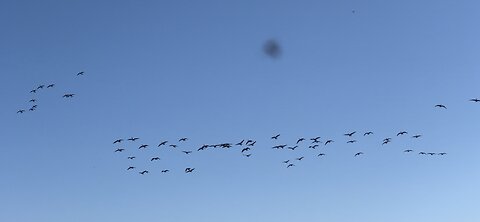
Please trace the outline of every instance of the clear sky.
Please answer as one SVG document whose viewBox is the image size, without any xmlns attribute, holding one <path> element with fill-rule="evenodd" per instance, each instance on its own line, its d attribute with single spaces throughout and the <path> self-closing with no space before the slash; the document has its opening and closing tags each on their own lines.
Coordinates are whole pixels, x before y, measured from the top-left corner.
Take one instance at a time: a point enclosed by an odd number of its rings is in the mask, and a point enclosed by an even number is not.
<svg viewBox="0 0 480 222">
<path fill-rule="evenodd" d="M 0 221 L 19 222 L 102 221 L 191 221 L 208 222 L 239 221 L 421 222 L 480 221 L 478 210 L 480 203 L 479 120 L 480 104 L 467 101 L 480 95 L 480 43 L 480 2 L 472 0 L 405 0 L 399 1 L 367 0 L 289 1 L 285 0 L 197 1 L 176 0 L 112 1 L 51 1 L 2 0 L 0 4 L 0 97 L 2 102 L 0 113 Z M 257 139 L 250 158 L 242 156 L 239 147 L 196 152 L 200 145 L 228 142 L 235 143 L 243 139 Z M 296 151 L 271 149 L 272 145 L 284 144 L 293 145 L 299 137 L 317 137 L 336 141 L 316 150 L 308 149 L 309 142 L 304 142 Z M 268 58 L 261 50 L 267 39 L 277 39 L 284 53 L 277 59 Z M 176 149 L 156 147 L 161 140 L 175 141 L 182 137 L 190 138 Z M 37 111 L 15 114 L 18 109 L 29 109 L 31 98 L 37 98 Z M 39 85 L 56 83 L 54 88 L 40 90 L 35 95 L 28 92 Z M 445 156 L 418 156 L 419 151 L 449 153 Z M 344 133 L 357 131 L 354 144 L 348 144 Z M 114 139 L 140 137 L 135 143 L 126 141 L 113 145 Z M 282 161 L 291 159 L 295 166 L 287 169 Z M 75 93 L 74 99 L 61 98 L 64 93 Z M 392 143 L 382 146 L 381 141 L 392 136 Z M 194 173 L 184 174 L 185 167 L 195 167 Z M 146 150 L 137 150 L 140 144 L 150 144 Z M 269 139 L 276 133 L 281 134 L 277 142 Z M 445 104 L 449 109 L 434 108 L 435 104 Z M 404 130 L 410 134 L 396 137 L 397 132 Z M 124 153 L 113 153 L 116 148 L 126 148 Z M 148 175 L 137 174 L 143 169 L 151 171 Z M 188 157 L 180 150 L 194 150 Z M 149 162 L 153 156 L 159 156 L 161 161 Z M 374 135 L 363 137 L 365 131 L 373 131 Z M 412 139 L 413 134 L 423 134 L 420 139 Z M 135 171 L 126 171 L 127 166 L 136 166 Z M 404 149 L 413 149 L 414 153 L 404 154 Z M 126 160 L 129 155 L 137 156 L 136 160 Z M 356 152 L 364 152 L 363 156 L 353 157 Z M 324 157 L 316 157 L 319 152 L 327 153 Z M 159 173 L 163 169 L 171 169 L 169 173 Z M 305 155 L 301 162 L 293 159 Z M 84 70 L 85 76 L 75 75 Z"/>
</svg>

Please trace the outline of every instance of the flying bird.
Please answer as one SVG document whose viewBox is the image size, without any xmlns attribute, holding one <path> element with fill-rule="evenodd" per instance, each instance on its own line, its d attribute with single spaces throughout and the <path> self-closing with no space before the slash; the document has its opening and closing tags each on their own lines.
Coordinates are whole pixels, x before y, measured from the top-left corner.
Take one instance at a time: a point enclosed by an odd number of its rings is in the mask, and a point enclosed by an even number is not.
<svg viewBox="0 0 480 222">
<path fill-rule="evenodd" d="M 116 152 L 122 152 L 126 149 L 120 148 L 119 148 L 114 151 Z"/>
<path fill-rule="evenodd" d="M 325 143 L 325 145 L 330 144 L 328 143 L 333 143 L 335 141 L 331 140 L 327 140 Z"/>
<path fill-rule="evenodd" d="M 320 143 L 319 139 L 321 138 L 317 136 L 317 137 L 309 139 L 313 142 L 311 143 Z"/>
<path fill-rule="evenodd" d="M 323 153 L 319 153 L 321 154 L 316 155 L 320 157 L 321 156 L 325 156 L 327 154 Z"/>
<path fill-rule="evenodd" d="M 165 145 L 169 142 L 168 141 L 164 141 L 162 142 L 157 146 L 159 147 L 163 145 Z"/>
<path fill-rule="evenodd" d="M 66 98 L 71 98 L 76 94 L 64 94 L 63 97 Z"/>
<path fill-rule="evenodd" d="M 355 140 L 351 140 L 347 141 L 347 143 L 354 143 L 358 141 Z"/>
<path fill-rule="evenodd" d="M 246 143 L 247 146 L 254 146 L 256 142 L 257 141 L 252 141 L 254 142 Z"/>
<path fill-rule="evenodd" d="M 281 135 L 279 134 L 276 135 L 271 137 L 271 139 L 279 139 L 277 138 Z"/>
<path fill-rule="evenodd" d="M 22 109 L 23 110 L 18 110 L 17 113 L 24 113 L 26 111 Z"/>
<path fill-rule="evenodd" d="M 84 75 L 84 71 L 80 71 L 82 72 L 78 72 L 77 75 L 77 76 Z"/>
<path fill-rule="evenodd" d="M 46 86 L 44 85 L 40 85 L 37 87 L 37 91 L 38 89 L 42 89 Z"/>
<path fill-rule="evenodd" d="M 132 160 L 136 158 L 135 156 L 130 156 L 126 158 Z"/>
<path fill-rule="evenodd" d="M 34 89 L 29 92 L 31 93 L 36 93 L 37 91 L 38 90 Z"/>
<path fill-rule="evenodd" d="M 370 131 L 365 133 L 364 132 L 364 136 L 371 135 L 374 133 Z"/>
<path fill-rule="evenodd" d="M 253 154 L 242 154 L 244 155 L 242 156 L 249 157 Z"/>
<path fill-rule="evenodd" d="M 37 100 L 36 99 L 33 99 L 29 100 L 29 102 L 35 103 Z"/>
<path fill-rule="evenodd" d="M 294 164 L 289 164 L 288 163 L 287 168 L 295 166 Z"/>
<path fill-rule="evenodd" d="M 397 136 L 408 134 L 408 132 L 404 131 L 400 131 L 402 132 L 397 133 Z"/>
<path fill-rule="evenodd" d="M 195 171 L 195 168 L 186 168 L 185 171 L 185 173 L 189 173 L 193 172 L 194 169 Z"/>
<path fill-rule="evenodd" d="M 172 144 L 168 146 L 171 146 L 169 147 L 175 148 L 178 146 L 174 144 Z"/>
<path fill-rule="evenodd" d="M 413 138 L 419 138 L 423 135 L 418 134 L 413 136 L 411 137 Z"/>
<path fill-rule="evenodd" d="M 426 155 L 428 153 L 423 152 L 419 152 L 420 155 Z"/>
<path fill-rule="evenodd" d="M 192 151 L 182 151 L 183 153 L 188 154 L 192 153 Z"/>
<path fill-rule="evenodd" d="M 441 104 L 437 104 L 436 106 L 435 104 L 435 107 L 447 109 L 447 107 L 446 106 Z"/>
<path fill-rule="evenodd" d="M 166 173 L 170 171 L 171 170 L 166 169 L 164 170 L 162 170 L 161 173 Z"/>
<path fill-rule="evenodd" d="M 292 146 L 294 147 L 289 147 L 286 149 L 294 150 L 299 147 L 297 146 Z"/>
<path fill-rule="evenodd" d="M 365 154 L 363 152 L 359 152 L 354 155 L 355 157 L 361 155 Z"/>
<path fill-rule="evenodd" d="M 443 155 L 441 156 L 448 154 L 444 152 L 440 152 L 442 153 L 438 153 L 438 155 Z"/>
<path fill-rule="evenodd" d="M 307 148 L 314 149 L 315 149 L 320 145 L 316 144 L 315 145 L 311 145 Z"/>
<path fill-rule="evenodd" d="M 150 172 L 146 170 L 143 171 L 139 172 L 139 174 L 143 174 L 141 175 L 147 174 Z"/>
<path fill-rule="evenodd" d="M 131 166 L 126 169 L 129 170 L 135 169 L 135 167 Z"/>
<path fill-rule="evenodd" d="M 128 140 L 133 142 L 139 139 L 138 137 L 132 137 L 128 139 Z"/>
<path fill-rule="evenodd" d="M 302 157 L 296 158 L 296 160 L 300 161 L 304 159 L 303 155 Z"/>
<path fill-rule="evenodd" d="M 235 144 L 238 146 L 242 146 L 245 140 L 243 140 L 241 141 Z"/>
<path fill-rule="evenodd" d="M 413 150 L 409 149 L 408 149 L 403 152 L 410 153 L 408 152 L 413 152 Z"/>
<path fill-rule="evenodd" d="M 480 102 L 480 99 L 474 98 L 475 99 L 471 99 L 468 101 L 476 102 Z"/>
<path fill-rule="evenodd" d="M 180 139 L 179 138 L 179 142 L 183 142 L 182 141 L 184 142 L 188 140 L 189 139 L 185 137 Z"/>
<path fill-rule="evenodd" d="M 343 135 L 351 137 L 357 132 L 355 131 L 350 133 L 346 133 Z"/>
<path fill-rule="evenodd" d="M 300 141 L 301 142 L 305 140 L 305 138 L 299 138 L 296 143 L 297 145 Z"/>
<path fill-rule="evenodd" d="M 144 149 L 148 147 L 150 145 L 144 144 L 138 147 L 140 148 L 137 149 Z"/>
<path fill-rule="evenodd" d="M 152 157 L 150 161 L 154 161 L 159 160 L 161 159 L 158 157 L 153 157 L 153 159 Z"/>
<path fill-rule="evenodd" d="M 291 160 L 286 160 L 282 162 L 286 164 L 289 163 L 290 161 Z"/>
<path fill-rule="evenodd" d="M 113 144 L 120 143 L 124 140 L 122 139 L 118 139 L 114 141 Z"/>
<path fill-rule="evenodd" d="M 52 88 L 56 85 L 54 84 L 50 84 L 46 87 L 48 88 Z"/>
<path fill-rule="evenodd" d="M 243 148 L 241 151 L 241 153 L 251 150 L 250 149 L 249 147 L 245 147 L 247 148 Z"/>
</svg>

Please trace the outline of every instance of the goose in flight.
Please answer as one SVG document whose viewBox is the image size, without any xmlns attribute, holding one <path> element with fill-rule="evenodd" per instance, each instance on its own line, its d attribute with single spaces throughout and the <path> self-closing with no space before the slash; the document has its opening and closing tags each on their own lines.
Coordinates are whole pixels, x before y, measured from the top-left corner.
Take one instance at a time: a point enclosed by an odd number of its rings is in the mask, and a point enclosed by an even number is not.
<svg viewBox="0 0 480 222">
<path fill-rule="evenodd" d="M 254 146 L 256 142 L 257 141 L 253 141 L 249 143 L 246 143 L 247 146 Z"/>
<path fill-rule="evenodd" d="M 408 132 L 404 131 L 400 131 L 402 132 L 397 133 L 397 136 L 408 134 Z"/>
<path fill-rule="evenodd" d="M 476 102 L 480 102 L 480 99 L 474 98 L 475 99 L 471 99 L 468 101 Z"/>
<path fill-rule="evenodd" d="M 64 94 L 63 97 L 66 98 L 71 98 L 76 94 Z"/>
<path fill-rule="evenodd" d="M 205 145 L 207 144 L 203 145 L 196 151 L 200 151 L 204 150 L 209 147 L 209 145 Z"/>
<path fill-rule="evenodd" d="M 141 145 L 141 147 L 140 145 L 138 149 L 144 149 L 148 147 L 150 145 L 144 144 Z"/>
<path fill-rule="evenodd" d="M 54 84 L 50 84 L 46 87 L 48 88 L 52 88 L 56 85 Z"/>
<path fill-rule="evenodd" d="M 132 170 L 136 168 L 132 166 L 131 166 L 126 169 L 128 170 Z"/>
<path fill-rule="evenodd" d="M 37 87 L 37 91 L 38 89 L 42 89 L 46 86 L 44 85 L 40 85 Z"/>
<path fill-rule="evenodd" d="M 37 100 L 36 99 L 33 99 L 29 100 L 29 102 L 35 103 Z"/>
<path fill-rule="evenodd" d="M 435 107 L 447 109 L 447 107 L 446 106 L 441 104 L 437 104 L 436 106 L 435 104 Z"/>
<path fill-rule="evenodd" d="M 335 141 L 331 140 L 327 140 L 325 143 L 325 145 L 330 144 L 328 143 L 333 143 Z"/>
<path fill-rule="evenodd" d="M 413 150 L 409 149 L 408 149 L 403 152 L 410 153 L 408 152 L 413 152 Z"/>
<path fill-rule="evenodd" d="M 114 151 L 116 152 L 122 152 L 126 149 L 120 148 L 119 148 Z"/>
<path fill-rule="evenodd" d="M 29 92 L 31 93 L 36 93 L 37 91 L 38 90 L 34 89 Z"/>
<path fill-rule="evenodd" d="M 29 111 L 33 111 L 37 110 L 33 107 L 29 109 Z"/>
<path fill-rule="evenodd" d="M 182 151 L 183 153 L 188 154 L 192 153 L 192 151 Z"/>
<path fill-rule="evenodd" d="M 370 131 L 365 133 L 364 132 L 364 136 L 371 135 L 374 133 Z"/>
<path fill-rule="evenodd" d="M 301 142 L 305 140 L 305 138 L 299 138 L 296 143 L 297 145 L 300 141 Z"/>
<path fill-rule="evenodd" d="M 136 158 L 135 156 L 130 156 L 126 158 L 132 160 Z"/>
<path fill-rule="evenodd" d="M 419 155 L 426 155 L 428 153 L 423 152 L 419 152 Z"/>
<path fill-rule="evenodd" d="M 283 161 L 283 163 L 287 164 L 291 161 L 290 160 L 287 160 Z"/>
<path fill-rule="evenodd" d="M 165 141 L 161 142 L 158 146 L 159 147 L 167 144 L 168 142 L 169 141 Z"/>
<path fill-rule="evenodd" d="M 438 155 L 443 155 L 441 156 L 448 154 L 444 152 L 440 152 L 442 153 L 438 153 Z"/>
<path fill-rule="evenodd" d="M 188 140 L 189 139 L 185 137 L 180 139 L 179 138 L 179 142 L 184 142 Z"/>
<path fill-rule="evenodd" d="M 185 173 L 190 173 L 194 171 L 196 169 L 194 168 L 186 168 L 185 171 Z"/>
<path fill-rule="evenodd" d="M 355 131 L 354 131 L 350 133 L 346 133 L 343 135 L 351 137 L 357 132 Z"/>
<path fill-rule="evenodd" d="M 321 156 L 325 156 L 327 154 L 323 153 L 319 153 L 321 154 L 316 155 L 320 157 Z"/>
<path fill-rule="evenodd" d="M 294 150 L 299 147 L 296 145 L 297 146 L 289 147 L 286 149 Z"/>
<path fill-rule="evenodd" d="M 150 172 L 146 170 L 143 171 L 139 172 L 139 174 L 143 174 L 141 175 L 147 174 Z"/>
<path fill-rule="evenodd" d="M 430 152 L 426 154 L 431 155 L 432 155 L 432 156 L 436 154 L 437 153 Z"/>
<path fill-rule="evenodd" d="M 113 144 L 120 143 L 124 140 L 122 139 L 118 139 L 114 141 Z"/>
<path fill-rule="evenodd" d="M 77 76 L 84 75 L 84 71 L 80 71 L 82 72 L 78 72 L 77 75 Z"/>
<path fill-rule="evenodd" d="M 294 167 L 296 165 L 293 164 L 289 164 L 288 163 L 287 168 Z"/>
<path fill-rule="evenodd" d="M 238 146 L 242 146 L 245 140 L 243 140 L 241 141 L 235 144 Z"/>
<path fill-rule="evenodd" d="M 174 144 L 172 144 L 168 146 L 171 146 L 169 147 L 175 148 L 178 146 Z"/>
<path fill-rule="evenodd" d="M 22 110 L 18 110 L 17 113 L 21 113 L 20 114 L 25 112 L 25 110 L 21 109 Z"/>
<path fill-rule="evenodd" d="M 161 173 L 166 173 L 170 171 L 171 170 L 166 169 L 164 170 L 162 170 Z"/>
<path fill-rule="evenodd" d="M 281 135 L 279 134 L 276 135 L 271 137 L 271 139 L 279 139 L 277 138 Z"/>
<path fill-rule="evenodd" d="M 297 158 L 295 159 L 299 161 L 300 161 L 304 159 L 304 156 Z"/>
<path fill-rule="evenodd" d="M 242 154 L 244 155 L 242 156 L 249 157 L 253 154 Z"/>
<path fill-rule="evenodd" d="M 316 145 L 311 145 L 307 148 L 313 149 L 316 149 L 318 146 L 318 144 L 314 144 Z"/>
<path fill-rule="evenodd" d="M 251 150 L 250 149 L 249 147 L 245 147 L 247 148 L 243 148 L 241 151 L 241 153 Z"/>
<path fill-rule="evenodd" d="M 153 157 L 153 159 L 152 157 L 150 161 L 156 161 L 161 159 L 158 157 Z"/>
<path fill-rule="evenodd" d="M 418 134 L 413 136 L 411 137 L 413 138 L 419 138 L 423 135 Z"/>
<path fill-rule="evenodd" d="M 133 142 L 139 139 L 138 137 L 132 137 L 128 139 L 128 140 Z"/>
<path fill-rule="evenodd" d="M 358 141 L 355 140 L 351 140 L 347 141 L 347 143 L 354 143 Z"/>
<path fill-rule="evenodd" d="M 354 155 L 355 157 L 361 155 L 365 154 L 363 152 L 359 152 Z"/>
<path fill-rule="evenodd" d="M 282 144 L 284 145 L 277 145 L 272 147 L 272 149 L 282 149 L 286 147 L 288 145 Z"/>
</svg>

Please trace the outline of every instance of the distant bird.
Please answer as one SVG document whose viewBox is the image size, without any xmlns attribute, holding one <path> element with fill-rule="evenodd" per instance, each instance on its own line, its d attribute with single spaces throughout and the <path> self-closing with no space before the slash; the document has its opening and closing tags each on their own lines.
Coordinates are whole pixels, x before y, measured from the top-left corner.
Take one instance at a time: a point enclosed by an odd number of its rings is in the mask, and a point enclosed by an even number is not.
<svg viewBox="0 0 480 222">
<path fill-rule="evenodd" d="M 255 141 L 252 140 L 248 140 L 246 143 L 247 146 L 249 146 L 247 145 L 251 143 Z"/>
<path fill-rule="evenodd" d="M 246 143 L 247 146 L 254 146 L 256 142 L 257 141 L 254 141 L 250 143 Z"/>
<path fill-rule="evenodd" d="M 54 84 L 50 84 L 46 87 L 48 88 L 52 88 L 56 85 Z"/>
<path fill-rule="evenodd" d="M 77 75 L 77 76 L 84 75 L 84 71 L 80 71 L 82 72 L 78 72 Z"/>
<path fill-rule="evenodd" d="M 314 149 L 315 149 L 320 145 L 316 144 L 315 145 L 311 145 L 307 148 Z"/>
<path fill-rule="evenodd" d="M 243 148 L 241 151 L 241 153 L 251 150 L 250 149 L 249 147 L 245 147 L 247 148 Z"/>
<path fill-rule="evenodd" d="M 265 54 L 272 58 L 278 58 L 281 54 L 281 48 L 279 44 L 276 40 L 272 39 L 271 39 L 267 41 L 266 42 L 263 47 L 263 50 Z"/>
<path fill-rule="evenodd" d="M 397 133 L 397 136 L 408 134 L 408 132 L 404 131 L 400 131 L 402 132 Z"/>
<path fill-rule="evenodd" d="M 327 154 L 323 153 L 319 153 L 321 154 L 316 155 L 320 157 L 321 156 L 325 156 Z"/>
<path fill-rule="evenodd" d="M 374 133 L 370 131 L 365 133 L 364 132 L 364 136 L 371 135 Z"/>
<path fill-rule="evenodd" d="M 126 158 L 132 160 L 136 158 L 135 156 L 130 156 Z"/>
<path fill-rule="evenodd" d="M 300 161 L 304 159 L 303 155 L 302 157 L 296 158 L 296 160 Z"/>
<path fill-rule="evenodd" d="M 446 106 L 441 104 L 437 104 L 436 106 L 435 104 L 435 107 L 447 109 L 447 107 Z"/>
<path fill-rule="evenodd" d="M 343 135 L 351 137 L 357 132 L 355 131 L 350 133 L 346 133 Z"/>
<path fill-rule="evenodd" d="M 296 143 L 297 145 L 300 141 L 301 142 L 305 140 L 305 138 L 299 138 Z"/>
<path fill-rule="evenodd" d="M 351 140 L 347 141 L 347 143 L 354 143 L 358 141 L 355 140 Z"/>
<path fill-rule="evenodd" d="M 122 152 L 126 149 L 120 148 L 119 148 L 114 151 L 116 152 Z"/>
<path fill-rule="evenodd" d="M 359 152 L 354 155 L 355 157 L 361 155 L 365 154 L 363 152 Z"/>
<path fill-rule="evenodd" d="M 37 87 L 37 91 L 38 89 L 42 89 L 46 86 L 44 85 L 40 85 Z"/>
<path fill-rule="evenodd" d="M 139 174 L 143 174 L 141 175 L 147 174 L 150 172 L 146 170 L 143 171 L 139 172 Z"/>
<path fill-rule="evenodd" d="M 325 143 L 325 145 L 330 144 L 328 143 L 333 143 L 335 141 L 331 140 L 327 140 Z"/>
<path fill-rule="evenodd" d="M 480 99 L 474 98 L 475 99 L 471 99 L 468 101 L 476 102 L 480 102 Z"/>
<path fill-rule="evenodd" d="M 243 140 L 241 141 L 235 144 L 238 146 L 242 146 L 245 140 Z"/>
<path fill-rule="evenodd" d="M 128 139 L 128 140 L 133 142 L 139 139 L 138 137 L 132 137 Z"/>
<path fill-rule="evenodd" d="M 141 147 L 140 145 L 138 149 L 144 149 L 148 147 L 150 145 L 144 144 L 141 145 Z"/>
<path fill-rule="evenodd" d="M 161 159 L 158 157 L 153 157 L 153 159 L 152 157 L 150 161 L 154 161 L 159 160 Z"/>
<path fill-rule="evenodd" d="M 26 111 L 22 109 L 20 110 L 18 110 L 17 113 L 24 113 Z"/>
<path fill-rule="evenodd" d="M 244 155 L 242 156 L 249 157 L 253 154 L 242 154 Z"/>
<path fill-rule="evenodd" d="M 287 168 L 295 166 L 294 164 L 289 164 L 288 163 Z"/>
<path fill-rule="evenodd" d="M 413 152 L 413 150 L 409 149 L 408 149 L 403 152 L 410 153 L 408 152 Z"/>
<path fill-rule="evenodd" d="M 196 169 L 194 168 L 186 168 L 185 171 L 185 173 L 190 173 L 194 171 Z"/>
<path fill-rule="evenodd" d="M 171 170 L 166 169 L 164 170 L 162 170 L 161 173 L 166 173 L 170 171 Z"/>
<path fill-rule="evenodd" d="M 169 142 L 168 141 L 164 141 L 162 142 L 157 146 L 159 147 L 163 145 L 165 145 Z"/>
<path fill-rule="evenodd" d="M 38 90 L 34 89 L 29 92 L 31 93 L 36 93 L 37 91 Z"/>
<path fill-rule="evenodd" d="M 438 155 L 443 155 L 441 156 L 448 154 L 444 152 L 440 152 L 442 153 L 438 153 Z"/>
<path fill-rule="evenodd" d="M 286 149 L 294 150 L 299 147 L 297 146 L 292 146 L 294 147 L 289 147 Z"/>
<path fill-rule="evenodd" d="M 202 146 L 196 151 L 200 151 L 205 149 L 209 147 L 209 145 L 206 145 L 206 144 Z"/>
<path fill-rule="evenodd" d="M 33 107 L 29 109 L 29 111 L 33 111 L 37 110 Z"/>
<path fill-rule="evenodd" d="M 33 99 L 29 100 L 29 102 L 35 103 L 37 100 L 36 99 Z"/>
<path fill-rule="evenodd" d="M 124 140 L 122 139 L 118 139 L 114 141 L 113 144 L 120 143 Z"/>
<path fill-rule="evenodd" d="M 185 137 L 180 139 L 179 138 L 179 142 L 184 142 L 188 140 L 189 139 Z"/>
<path fill-rule="evenodd" d="M 192 153 L 192 151 L 182 151 L 183 153 L 188 154 Z"/>
<path fill-rule="evenodd" d="M 423 152 L 419 152 L 420 155 L 426 155 L 428 153 Z"/>
<path fill-rule="evenodd" d="M 277 135 L 271 137 L 271 139 L 278 139 L 280 135 L 281 134 L 277 134 Z"/>
<path fill-rule="evenodd" d="M 311 143 L 320 143 L 319 139 L 321 138 L 317 136 L 317 137 L 309 139 L 313 142 Z"/>
<path fill-rule="evenodd" d="M 178 146 L 174 144 L 172 144 L 168 146 L 171 146 L 169 147 L 175 148 Z"/>
<path fill-rule="evenodd" d="M 430 155 L 435 155 L 437 153 L 430 152 L 426 154 Z"/>
<path fill-rule="evenodd" d="M 66 98 L 71 98 L 76 94 L 64 94 L 63 97 Z"/>
<path fill-rule="evenodd" d="M 413 138 L 419 138 L 423 135 L 418 134 L 413 136 L 411 137 Z"/>
<path fill-rule="evenodd" d="M 290 161 L 291 160 L 286 160 L 282 162 L 286 164 L 289 163 Z"/>
<path fill-rule="evenodd" d="M 282 145 L 277 145 L 272 147 L 272 149 L 282 149 L 286 147 L 288 145 L 284 144 Z"/>
<path fill-rule="evenodd" d="M 135 169 L 135 167 L 131 166 L 126 169 L 129 170 Z"/>
<path fill-rule="evenodd" d="M 385 138 L 383 141 L 382 145 L 383 145 L 387 144 L 391 142 L 391 138 Z"/>
</svg>

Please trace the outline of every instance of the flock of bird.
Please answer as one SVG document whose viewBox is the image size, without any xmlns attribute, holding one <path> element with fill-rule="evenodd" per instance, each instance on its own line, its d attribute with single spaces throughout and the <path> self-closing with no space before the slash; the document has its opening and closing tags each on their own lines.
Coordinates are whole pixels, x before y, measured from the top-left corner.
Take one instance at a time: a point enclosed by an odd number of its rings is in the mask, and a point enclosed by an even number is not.
<svg viewBox="0 0 480 222">
<path fill-rule="evenodd" d="M 36 97 L 42 90 L 47 89 L 52 89 L 56 87 L 56 85 L 55 83 L 52 83 L 48 84 L 41 84 L 34 88 L 35 89 L 30 90 L 30 94 L 32 94 L 35 96 L 27 102 L 34 105 L 29 106 L 31 107 L 29 108 L 24 108 L 17 110 L 17 114 L 23 114 L 27 112 L 27 111 L 31 112 L 36 111 L 36 110 L 38 107 L 38 100 Z M 66 98 L 71 98 L 75 96 L 75 94 L 71 93 L 66 93 L 61 97 Z M 76 74 L 76 76 L 82 76 L 86 73 L 82 71 Z"/>
</svg>

